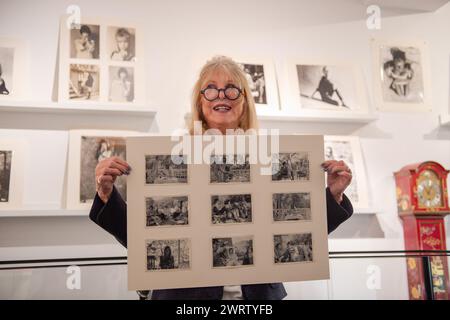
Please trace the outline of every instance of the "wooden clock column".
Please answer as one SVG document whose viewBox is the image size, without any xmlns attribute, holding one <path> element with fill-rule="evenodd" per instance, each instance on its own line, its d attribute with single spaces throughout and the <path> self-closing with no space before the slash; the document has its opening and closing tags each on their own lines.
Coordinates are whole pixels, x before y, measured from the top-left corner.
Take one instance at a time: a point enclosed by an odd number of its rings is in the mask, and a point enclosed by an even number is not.
<svg viewBox="0 0 450 320">
<path fill-rule="evenodd" d="M 446 242 L 444 218 L 446 214 L 450 213 L 447 185 L 447 176 L 449 171 L 436 162 L 428 161 L 421 163 L 407 165 L 399 171 L 394 173 L 396 185 L 398 213 L 403 222 L 405 250 L 446 250 Z M 414 300 L 435 299 L 450 299 L 450 284 L 447 257 L 444 253 L 437 255 L 429 254 L 429 260 L 425 257 L 427 253 L 420 254 L 424 257 L 407 257 L 407 272 L 409 297 Z"/>
</svg>

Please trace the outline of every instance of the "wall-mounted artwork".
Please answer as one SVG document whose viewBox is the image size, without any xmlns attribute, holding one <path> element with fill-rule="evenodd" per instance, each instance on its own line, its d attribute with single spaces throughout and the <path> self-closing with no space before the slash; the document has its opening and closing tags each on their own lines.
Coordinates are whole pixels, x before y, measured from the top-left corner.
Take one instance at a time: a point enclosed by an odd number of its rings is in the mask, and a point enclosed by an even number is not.
<svg viewBox="0 0 450 320">
<path fill-rule="evenodd" d="M 381 110 L 406 112 L 415 111 L 431 111 L 431 87 L 430 83 L 428 55 L 426 43 L 422 42 L 412 42 L 408 43 L 404 42 L 372 40 L 373 60 L 374 70 L 373 68 L 376 103 L 377 107 Z"/>
<path fill-rule="evenodd" d="M 20 100 L 25 99 L 28 88 L 27 74 L 28 68 L 28 58 L 27 47 L 25 43 L 17 39 L 4 38 L 0 38 L 0 101 L 5 100 Z"/>
<path fill-rule="evenodd" d="M 24 163 L 26 155 L 26 144 L 23 140 L 4 139 L 0 139 L 0 217 L 3 209 L 20 209 L 22 205 L 24 177 Z"/>
</svg>

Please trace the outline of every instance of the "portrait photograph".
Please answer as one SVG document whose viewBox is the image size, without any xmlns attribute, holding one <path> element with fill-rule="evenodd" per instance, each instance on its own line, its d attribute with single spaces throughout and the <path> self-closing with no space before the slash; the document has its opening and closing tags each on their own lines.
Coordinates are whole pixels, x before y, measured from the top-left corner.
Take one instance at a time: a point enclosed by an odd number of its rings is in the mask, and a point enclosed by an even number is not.
<svg viewBox="0 0 450 320">
<path fill-rule="evenodd" d="M 136 58 L 135 41 L 136 41 L 135 32 L 136 32 L 134 28 L 118 27 L 109 26 L 107 30 L 108 50 L 108 56 L 110 60 L 117 61 L 123 61 L 134 62 Z"/>
<path fill-rule="evenodd" d="M 146 197 L 146 226 L 155 226 L 178 225 L 187 225 L 189 212 L 188 197 L 186 196 L 158 196 L 154 197 Z"/>
<path fill-rule="evenodd" d="M 420 48 L 414 47 L 400 47 L 382 46 L 380 49 L 380 68 L 382 86 L 383 100 L 389 102 L 414 103 L 424 103 L 424 87 L 422 57 Z"/>
<path fill-rule="evenodd" d="M 120 102 L 125 103 L 134 101 L 134 69 L 129 67 L 109 66 L 109 101 L 114 102 Z"/>
<path fill-rule="evenodd" d="M 99 59 L 100 51 L 100 26 L 91 24 L 82 24 L 77 28 L 72 28 L 70 31 L 70 58 L 75 59 Z"/>
<path fill-rule="evenodd" d="M 67 172 L 67 183 L 65 199 L 64 199 L 66 208 L 72 210 L 85 210 L 90 208 L 95 197 L 96 193 L 96 178 L 95 169 L 98 163 L 105 159 L 116 156 L 126 161 L 127 156 L 126 151 L 126 137 L 131 136 L 138 135 L 138 133 L 133 131 L 107 130 L 93 130 L 81 129 L 79 130 L 69 130 L 69 137 L 68 155 Z M 117 177 L 114 184 L 120 196 L 126 201 L 127 199 L 127 179 L 125 175 Z"/>
<path fill-rule="evenodd" d="M 70 64 L 70 73 L 68 90 L 70 100 L 84 100 L 99 101 L 100 82 L 99 84 L 100 77 L 100 73 L 98 65 L 84 64 Z"/>
<path fill-rule="evenodd" d="M 80 163 L 80 202 L 85 203 L 93 200 L 96 194 L 95 173 L 95 169 L 98 163 L 102 160 L 115 156 L 125 160 L 126 158 L 126 151 L 125 138 L 117 137 L 107 137 L 85 136 L 81 136 L 81 148 L 80 152 L 81 156 Z M 124 200 L 126 200 L 126 177 L 123 175 L 116 178 L 115 185 L 118 191 Z"/>
<path fill-rule="evenodd" d="M 279 264 L 297 262 L 302 262 L 313 261 L 312 233 L 301 233 L 299 234 L 294 234 L 274 235 L 274 260 L 275 264 Z"/>
<path fill-rule="evenodd" d="M 264 66 L 259 64 L 249 64 L 241 63 L 240 65 L 245 74 L 248 83 L 253 97 L 255 101 L 255 103 L 260 104 L 267 104 L 266 91 L 266 86 L 264 70 Z"/>
<path fill-rule="evenodd" d="M 146 267 L 148 271 L 164 270 L 189 269 L 190 267 L 190 243 L 189 239 L 172 239 L 168 240 L 146 240 L 146 253 L 147 259 Z"/>
<path fill-rule="evenodd" d="M 13 92 L 13 86 L 14 52 L 15 48 L 7 47 L 1 47 L 0 43 L 0 97 L 8 95 Z"/>
<path fill-rule="evenodd" d="M 11 170 L 12 150 L 0 150 L 0 202 L 6 203 L 9 202 L 10 183 L 11 175 Z"/>
<path fill-rule="evenodd" d="M 212 208 L 211 212 L 213 225 L 214 224 L 241 223 L 248 222 L 252 222 L 252 213 L 251 194 L 235 194 L 233 195 L 215 195 L 211 196 L 211 204 Z"/>
<path fill-rule="evenodd" d="M 272 198 L 273 208 L 273 221 L 286 221 L 307 220 L 311 220 L 311 198 L 310 193 L 303 192 L 301 193 L 277 193 L 273 194 Z"/>
<path fill-rule="evenodd" d="M 272 181 L 305 181 L 309 180 L 310 169 L 309 166 L 309 156 L 307 152 L 294 152 L 292 153 L 285 153 L 273 154 L 273 159 L 275 159 L 272 164 Z"/>
<path fill-rule="evenodd" d="M 249 266 L 254 264 L 253 253 L 253 236 L 239 236 L 237 237 L 216 238 L 212 239 L 213 264 L 213 268 L 228 267 Z"/>
<path fill-rule="evenodd" d="M 238 155 L 227 156 L 227 155 L 211 155 L 210 176 L 210 183 L 220 183 L 243 182 L 250 182 L 250 172 L 249 155 L 236 154 Z"/>
<path fill-rule="evenodd" d="M 357 101 L 354 74 L 352 68 L 344 66 L 326 65 L 296 65 L 302 107 L 309 108 L 324 109 L 347 110 L 354 110 L 359 108 Z"/>
<path fill-rule="evenodd" d="M 177 158 L 174 162 L 170 154 L 168 155 L 145 155 L 145 171 L 146 173 L 145 178 L 146 184 L 159 184 L 182 183 L 187 183 L 187 163 L 186 158 L 182 156 L 176 157 Z"/>
<path fill-rule="evenodd" d="M 362 154 L 360 142 L 359 138 L 356 136 L 324 136 L 324 148 L 325 160 L 331 160 L 344 161 L 348 166 L 352 172 L 352 181 L 345 191 L 345 195 L 349 198 L 355 208 L 369 208 L 368 197 L 368 185 L 365 172 L 365 166 Z"/>
</svg>

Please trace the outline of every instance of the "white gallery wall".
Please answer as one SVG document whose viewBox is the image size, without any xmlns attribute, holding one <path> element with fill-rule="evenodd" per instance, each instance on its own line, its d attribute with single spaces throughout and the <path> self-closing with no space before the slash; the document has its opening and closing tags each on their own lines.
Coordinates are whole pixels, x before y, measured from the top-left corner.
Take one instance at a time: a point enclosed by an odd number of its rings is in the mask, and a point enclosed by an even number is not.
<svg viewBox="0 0 450 320">
<path fill-rule="evenodd" d="M 167 134 L 184 125 L 184 115 L 189 109 L 189 96 L 199 69 L 206 58 L 218 54 L 272 57 L 277 71 L 281 108 L 289 103 L 286 97 L 287 80 L 284 76 L 286 59 L 318 59 L 358 63 L 362 68 L 371 107 L 375 110 L 373 90 L 370 38 L 427 41 L 431 72 L 433 111 L 429 113 L 376 113 L 378 119 L 368 124 L 283 121 L 263 121 L 261 127 L 278 128 L 285 133 L 311 133 L 331 135 L 359 135 L 366 167 L 373 214 L 357 214 L 329 237 L 330 251 L 348 250 L 403 250 L 403 231 L 397 212 L 393 172 L 408 164 L 432 159 L 450 169 L 450 127 L 439 126 L 439 114 L 449 114 L 450 4 L 435 12 L 382 19 L 381 30 L 367 30 L 365 18 L 365 7 L 344 7 L 349 1 L 324 1 L 334 10 L 323 12 L 314 1 L 268 1 L 263 4 L 256 1 L 228 1 L 228 6 L 206 1 L 77 1 L 43 0 L 38 2 L 21 0 L 10 1 L 0 0 L 0 37 L 15 37 L 27 41 L 30 57 L 29 82 L 29 100 L 47 102 L 51 101 L 54 88 L 58 42 L 59 18 L 70 4 L 80 5 L 82 15 L 120 18 L 140 24 L 145 43 L 145 55 L 147 106 L 157 110 L 155 118 L 147 124 L 136 118 L 137 125 L 116 119 L 105 124 L 101 115 L 87 116 L 77 121 L 79 127 L 70 126 L 70 115 L 65 114 L 46 119 L 47 123 L 38 123 L 28 116 L 0 112 L 0 139 L 23 138 L 29 146 L 25 167 L 24 208 L 60 209 L 64 197 L 68 142 L 68 132 L 55 123 L 67 122 L 67 128 L 83 128 L 134 129 Z M 87 216 L 63 216 L 59 217 L 0 217 L 0 260 L 92 256 L 118 256 L 127 254 L 113 238 L 92 223 Z M 301 298 L 407 298 L 406 271 L 403 259 L 387 260 L 331 261 L 332 281 L 287 284 L 290 299 Z M 366 284 L 371 265 L 379 265 L 381 272 L 381 288 L 371 289 Z M 8 298 L 16 290 L 13 286 L 0 285 L 0 298 Z M 15 281 L 11 275 L 0 271 L 0 284 Z M 43 293 L 35 292 L 29 296 L 15 292 L 17 297 L 52 297 Z M 64 291 L 60 297 L 80 297 Z M 125 291 L 111 297 L 130 297 Z M 127 274 L 123 269 L 118 278 L 125 279 Z M 101 286 L 90 281 L 90 286 Z M 348 283 L 356 284 L 349 289 Z M 346 19 L 338 20 L 344 14 Z"/>
</svg>

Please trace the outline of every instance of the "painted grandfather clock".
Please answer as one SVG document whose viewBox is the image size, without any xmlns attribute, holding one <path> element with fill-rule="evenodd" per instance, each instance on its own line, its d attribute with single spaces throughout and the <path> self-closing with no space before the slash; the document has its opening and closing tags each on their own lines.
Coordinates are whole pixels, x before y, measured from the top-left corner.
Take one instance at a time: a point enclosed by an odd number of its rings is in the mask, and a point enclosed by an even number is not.
<svg viewBox="0 0 450 320">
<path fill-rule="evenodd" d="M 447 180 L 448 170 L 436 162 L 428 161 L 421 163 L 407 165 L 399 171 L 394 173 L 396 185 L 398 213 L 403 222 L 405 250 L 446 250 L 446 242 L 444 217 L 450 213 Z M 447 257 L 443 254 L 427 257 L 422 257 L 407 257 L 407 270 L 409 294 L 410 299 L 416 300 L 435 299 L 450 299 L 450 286 Z"/>
</svg>

